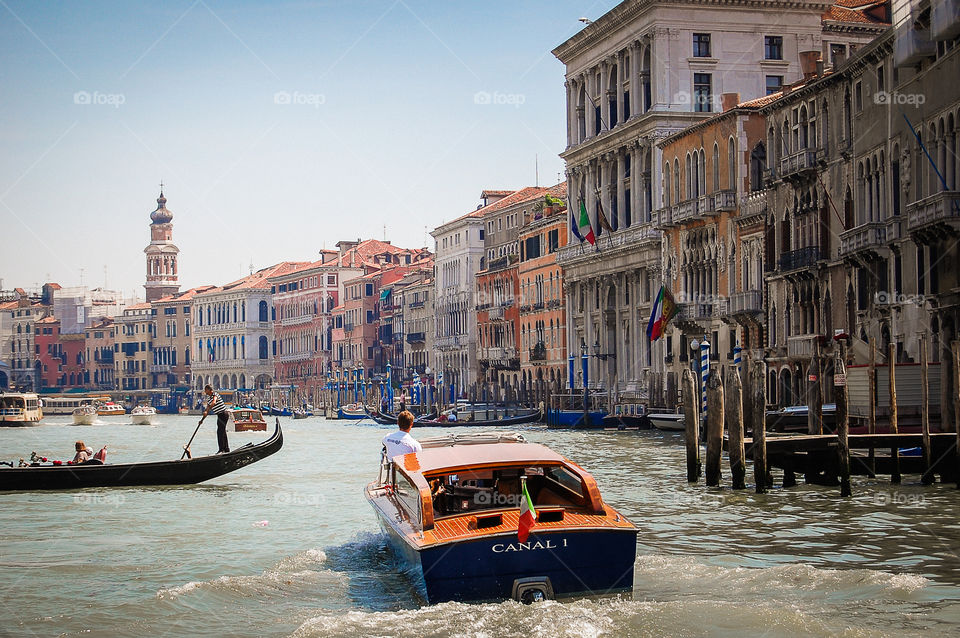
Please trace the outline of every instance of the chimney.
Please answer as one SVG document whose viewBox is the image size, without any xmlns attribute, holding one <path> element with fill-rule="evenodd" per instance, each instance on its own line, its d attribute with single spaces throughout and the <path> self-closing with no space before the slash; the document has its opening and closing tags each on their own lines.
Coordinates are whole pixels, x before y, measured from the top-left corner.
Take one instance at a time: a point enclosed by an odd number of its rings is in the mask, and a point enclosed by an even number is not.
<svg viewBox="0 0 960 638">
<path fill-rule="evenodd" d="M 721 95 L 721 99 L 722 111 L 725 112 L 736 107 L 740 102 L 740 93 L 725 93 Z"/>
<path fill-rule="evenodd" d="M 820 51 L 804 51 L 799 53 L 800 59 L 801 70 L 805 81 L 817 76 L 818 64 L 820 61 Z"/>
</svg>

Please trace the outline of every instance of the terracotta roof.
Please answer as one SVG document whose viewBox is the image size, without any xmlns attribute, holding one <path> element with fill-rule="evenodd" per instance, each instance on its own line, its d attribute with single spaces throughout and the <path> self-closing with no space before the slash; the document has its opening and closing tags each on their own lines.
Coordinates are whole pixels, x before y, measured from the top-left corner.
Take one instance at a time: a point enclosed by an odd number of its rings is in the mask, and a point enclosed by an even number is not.
<svg viewBox="0 0 960 638">
<path fill-rule="evenodd" d="M 57 283 L 52 282 L 50 283 L 45 284 L 45 286 L 48 286 L 54 290 L 58 290 L 62 289 L 62 286 Z"/>
<path fill-rule="evenodd" d="M 212 288 L 200 294 L 206 295 L 215 293 L 248 289 L 269 289 L 271 285 L 266 281 L 270 277 L 287 273 L 308 263 L 309 262 L 282 262 L 278 264 L 264 268 L 250 275 L 219 287 Z"/>
<path fill-rule="evenodd" d="M 886 16 L 885 2 L 879 1 L 865 2 L 861 0 L 835 0 L 835 5 L 831 7 L 821 16 L 821 20 L 848 23 L 856 23 L 876 25 L 891 24 L 880 16 Z"/>
<path fill-rule="evenodd" d="M 197 295 L 211 290 L 216 287 L 212 285 L 205 285 L 198 287 L 192 288 L 186 291 L 181 292 L 174 295 L 169 295 L 155 301 L 154 303 L 162 303 L 184 301 L 193 299 Z"/>
<path fill-rule="evenodd" d="M 10 309 L 14 309 L 20 306 L 18 301 L 10 301 L 6 302 L 0 303 L 0 311 Z"/>
<path fill-rule="evenodd" d="M 152 307 L 150 303 L 142 302 L 134 305 L 126 306 L 124 310 L 132 310 L 149 309 Z"/>
<path fill-rule="evenodd" d="M 36 321 L 35 324 L 40 324 L 59 323 L 59 320 L 52 316 L 49 316 L 42 319 Z"/>
<path fill-rule="evenodd" d="M 499 190 L 495 189 L 486 189 L 481 192 L 481 198 L 494 197 L 504 197 L 509 195 L 515 191 L 508 189 L 503 189 Z"/>
</svg>

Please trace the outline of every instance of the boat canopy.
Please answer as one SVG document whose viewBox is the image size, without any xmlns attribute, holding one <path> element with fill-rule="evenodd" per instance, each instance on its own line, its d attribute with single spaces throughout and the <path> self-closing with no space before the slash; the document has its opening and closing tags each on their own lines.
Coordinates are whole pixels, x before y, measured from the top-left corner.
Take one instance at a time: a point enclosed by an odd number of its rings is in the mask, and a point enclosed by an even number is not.
<svg viewBox="0 0 960 638">
<path fill-rule="evenodd" d="M 487 444 L 494 443 L 526 443 L 526 439 L 519 432 L 493 431 L 487 432 L 455 433 L 424 438 L 419 440 L 424 449 L 461 445 Z"/>
<path fill-rule="evenodd" d="M 519 464 L 565 464 L 567 459 L 542 445 L 531 443 L 486 443 L 465 446 L 457 445 L 450 445 L 443 447 L 426 448 L 419 452 L 402 456 L 402 468 L 408 472 L 430 473 L 440 470 L 454 470 L 458 468 L 508 465 Z"/>
</svg>

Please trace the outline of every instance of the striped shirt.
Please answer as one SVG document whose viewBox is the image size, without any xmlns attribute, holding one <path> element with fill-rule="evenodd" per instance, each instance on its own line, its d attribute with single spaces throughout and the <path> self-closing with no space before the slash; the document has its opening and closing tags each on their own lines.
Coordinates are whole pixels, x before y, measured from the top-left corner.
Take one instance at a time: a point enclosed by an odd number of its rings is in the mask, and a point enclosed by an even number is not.
<svg viewBox="0 0 960 638">
<path fill-rule="evenodd" d="M 210 398 L 208 405 L 208 409 L 210 413 L 218 415 L 226 410 L 226 406 L 221 397 L 218 393 L 214 393 Z"/>
</svg>

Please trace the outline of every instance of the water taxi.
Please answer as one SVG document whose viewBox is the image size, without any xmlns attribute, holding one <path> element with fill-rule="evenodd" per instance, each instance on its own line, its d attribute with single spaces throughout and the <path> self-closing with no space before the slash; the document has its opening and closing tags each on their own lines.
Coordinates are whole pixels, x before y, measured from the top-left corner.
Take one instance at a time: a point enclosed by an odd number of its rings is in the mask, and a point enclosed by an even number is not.
<svg viewBox="0 0 960 638">
<path fill-rule="evenodd" d="M 227 410 L 230 420 L 234 423 L 234 432 L 259 431 L 267 431 L 267 425 L 261 411 L 255 408 L 246 408 L 232 407 Z"/>
<path fill-rule="evenodd" d="M 97 411 L 99 416 L 121 416 L 127 413 L 123 405 L 108 401 L 109 402 L 104 402 L 97 405 Z"/>
<path fill-rule="evenodd" d="M 446 601 L 497 601 L 512 599 L 527 602 L 576 596 L 632 592 L 638 529 L 602 499 L 595 479 L 582 468 L 543 445 L 527 443 L 521 434 L 489 432 L 464 435 L 456 434 L 422 439 L 423 451 L 382 461 L 379 478 L 365 487 L 365 495 L 397 554 L 409 565 L 424 599 L 431 604 Z M 536 520 L 526 539 L 519 534 L 524 483 L 534 505 Z"/>
<path fill-rule="evenodd" d="M 0 397 L 0 426 L 26 426 L 38 424 L 44 418 L 38 395 L 34 393 L 2 393 Z"/>
<path fill-rule="evenodd" d="M 98 417 L 98 413 L 96 407 L 88 404 L 75 408 L 72 413 L 73 425 L 91 425 L 95 423 Z"/>
<path fill-rule="evenodd" d="M 157 414 L 156 409 L 150 406 L 140 405 L 131 410 L 131 420 L 134 425 L 153 425 Z"/>
</svg>

